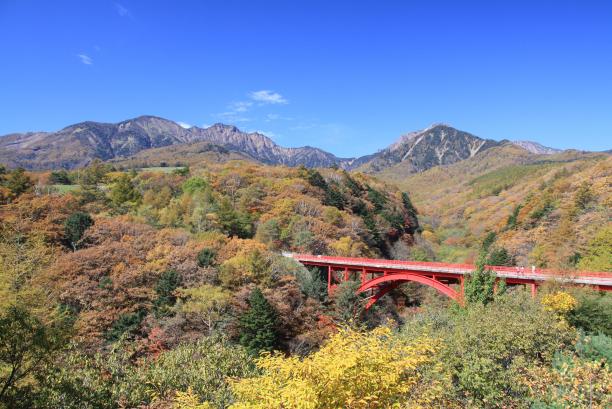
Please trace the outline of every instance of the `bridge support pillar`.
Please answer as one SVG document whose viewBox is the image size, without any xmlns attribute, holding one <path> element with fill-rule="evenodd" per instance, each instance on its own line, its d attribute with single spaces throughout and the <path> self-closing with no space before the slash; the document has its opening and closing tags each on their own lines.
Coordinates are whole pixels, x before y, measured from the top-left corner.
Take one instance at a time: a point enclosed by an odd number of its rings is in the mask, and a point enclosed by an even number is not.
<svg viewBox="0 0 612 409">
<path fill-rule="evenodd" d="M 332 267 L 330 266 L 328 266 L 328 275 L 327 280 L 328 286 L 327 284 L 328 289 L 328 293 L 330 293 L 331 287 L 332 271 Z"/>
<path fill-rule="evenodd" d="M 531 291 L 531 295 L 534 299 L 537 295 L 537 285 L 536 283 L 532 283 L 530 285 Z"/>
<path fill-rule="evenodd" d="M 345 268 L 344 271 L 344 281 L 348 281 L 349 279 L 349 272 L 348 268 Z"/>
</svg>

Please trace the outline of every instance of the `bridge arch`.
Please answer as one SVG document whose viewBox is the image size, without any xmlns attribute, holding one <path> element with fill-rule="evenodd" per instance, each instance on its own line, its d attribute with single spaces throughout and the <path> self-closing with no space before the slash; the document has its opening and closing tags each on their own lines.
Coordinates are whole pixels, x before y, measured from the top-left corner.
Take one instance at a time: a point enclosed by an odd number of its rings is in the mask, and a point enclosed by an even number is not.
<svg viewBox="0 0 612 409">
<path fill-rule="evenodd" d="M 373 289 L 379 288 L 379 291 L 372 296 L 366 305 L 366 309 L 370 308 L 373 304 L 385 295 L 390 291 L 396 288 L 401 284 L 405 282 L 416 282 L 433 288 L 444 295 L 458 302 L 461 302 L 462 295 L 449 286 L 431 278 L 417 274 L 404 272 L 405 273 L 398 273 L 390 274 L 378 277 L 363 283 L 358 290 L 358 293 L 364 292 Z"/>
</svg>

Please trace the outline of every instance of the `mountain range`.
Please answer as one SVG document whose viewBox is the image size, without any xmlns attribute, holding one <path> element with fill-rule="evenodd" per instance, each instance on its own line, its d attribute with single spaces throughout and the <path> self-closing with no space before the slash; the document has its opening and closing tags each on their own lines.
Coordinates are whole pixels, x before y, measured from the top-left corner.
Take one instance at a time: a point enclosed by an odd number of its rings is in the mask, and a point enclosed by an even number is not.
<svg viewBox="0 0 612 409">
<path fill-rule="evenodd" d="M 515 142 L 484 139 L 444 124 L 435 124 L 423 130 L 409 133 L 400 137 L 395 143 L 375 153 L 357 158 L 340 158 L 330 153 L 314 147 L 289 148 L 280 146 L 263 134 L 243 132 L 233 125 L 216 124 L 206 128 L 195 127 L 185 128 L 173 121 L 153 116 L 142 116 L 117 123 L 104 123 L 89 121 L 71 125 L 57 132 L 34 132 L 10 134 L 0 137 L 0 162 L 12 167 L 22 167 L 33 170 L 64 168 L 69 169 L 85 166 L 96 158 L 105 161 L 128 161 L 155 164 L 163 159 L 179 162 L 186 158 L 197 159 L 202 155 L 214 152 L 218 160 L 240 158 L 254 160 L 262 163 L 276 165 L 316 167 L 339 167 L 349 170 L 356 169 L 366 172 L 375 173 L 399 165 L 408 173 L 418 173 L 439 165 L 449 165 L 469 158 L 490 148 L 512 143 L 529 152 L 537 154 L 551 154 L 559 151 L 533 142 L 525 141 Z"/>
</svg>

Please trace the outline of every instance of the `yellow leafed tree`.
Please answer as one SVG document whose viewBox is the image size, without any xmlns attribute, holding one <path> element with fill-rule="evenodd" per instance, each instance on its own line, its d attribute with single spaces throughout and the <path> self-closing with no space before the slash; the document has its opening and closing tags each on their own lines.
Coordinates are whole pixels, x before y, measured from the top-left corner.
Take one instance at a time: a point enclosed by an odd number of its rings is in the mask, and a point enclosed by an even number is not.
<svg viewBox="0 0 612 409">
<path fill-rule="evenodd" d="M 560 291 L 552 294 L 548 294 L 544 296 L 541 302 L 544 306 L 546 310 L 555 312 L 561 316 L 565 315 L 576 308 L 577 302 L 575 298 L 571 295 L 565 292 Z"/>
<path fill-rule="evenodd" d="M 369 332 L 363 332 L 345 329 L 332 336 L 320 350 L 302 359 L 280 355 L 264 355 L 256 362 L 263 375 L 235 381 L 232 386 L 237 402 L 231 408 L 236 409 L 259 408 L 315 409 L 348 408 L 385 408 L 389 407 L 422 408 L 428 407 L 440 390 L 436 382 L 424 382 L 424 374 L 429 366 L 434 363 L 434 358 L 439 349 L 436 341 L 426 338 L 411 340 L 393 335 L 389 328 L 381 327 Z"/>
<path fill-rule="evenodd" d="M 190 387 L 186 392 L 177 391 L 175 396 L 173 408 L 176 409 L 212 409 L 212 406 L 208 402 L 201 403 L 195 394 Z"/>
</svg>

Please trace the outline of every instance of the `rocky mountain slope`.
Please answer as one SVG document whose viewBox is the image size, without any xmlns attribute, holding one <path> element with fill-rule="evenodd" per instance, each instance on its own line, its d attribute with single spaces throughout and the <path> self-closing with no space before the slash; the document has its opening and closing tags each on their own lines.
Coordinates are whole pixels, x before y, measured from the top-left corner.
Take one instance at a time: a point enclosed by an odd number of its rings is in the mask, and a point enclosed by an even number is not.
<svg viewBox="0 0 612 409">
<path fill-rule="evenodd" d="M 393 144 L 378 153 L 360 158 L 354 161 L 350 166 L 363 171 L 376 173 L 397 165 L 401 166 L 406 173 L 418 173 L 439 165 L 449 165 L 472 157 L 480 152 L 495 146 L 499 146 L 501 142 L 480 138 L 469 133 L 461 131 L 446 125 L 437 124 L 423 130 L 414 132 L 404 135 Z"/>
<path fill-rule="evenodd" d="M 536 142 L 528 141 L 512 141 L 512 143 L 532 153 L 537 154 L 543 154 L 550 155 L 561 152 L 561 150 L 553 148 L 547 147 Z"/>
<path fill-rule="evenodd" d="M 342 159 L 316 148 L 309 147 L 287 148 L 277 145 L 269 138 L 259 133 L 246 133 L 233 126 L 216 124 L 208 128 L 193 127 L 186 129 L 174 122 L 161 118 L 150 116 L 143 116 L 114 124 L 93 122 L 89 121 L 69 126 L 57 132 L 51 133 L 40 132 L 8 135 L 0 139 L 0 162 L 12 167 L 21 166 L 30 169 L 73 168 L 85 165 L 94 159 L 109 160 L 121 157 L 129 157 L 147 149 L 199 142 L 208 142 L 250 157 L 267 164 L 281 164 L 290 166 L 303 165 L 310 167 L 327 167 L 341 163 Z"/>
<path fill-rule="evenodd" d="M 207 128 L 192 127 L 185 128 L 170 120 L 152 116 L 142 116 L 114 124 L 88 121 L 69 126 L 57 132 L 35 132 L 7 135 L 0 138 L 0 162 L 11 167 L 20 166 L 31 170 L 65 168 L 70 169 L 86 165 L 94 159 L 128 163 L 184 162 L 187 157 L 191 163 L 214 158 L 223 161 L 233 159 L 248 159 L 267 164 L 292 166 L 321 167 L 337 166 L 349 170 L 356 170 L 368 173 L 380 173 L 392 169 L 402 175 L 422 172 L 437 166 L 453 164 L 475 156 L 493 147 L 500 146 L 509 142 L 484 139 L 442 124 L 433 125 L 423 130 L 407 133 L 390 146 L 376 153 L 358 158 L 339 158 L 330 153 L 314 147 L 287 148 L 278 145 L 264 134 L 244 132 L 232 125 L 216 124 Z M 513 143 L 524 151 L 533 154 L 552 154 L 558 151 L 533 142 L 524 141 Z"/>
</svg>

